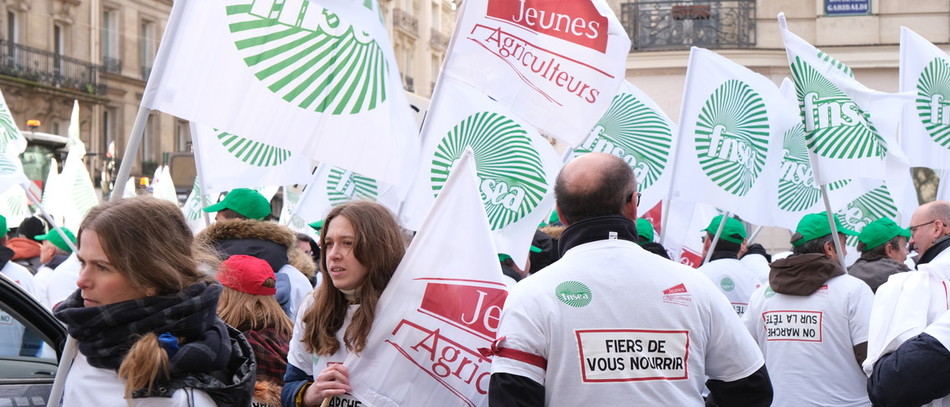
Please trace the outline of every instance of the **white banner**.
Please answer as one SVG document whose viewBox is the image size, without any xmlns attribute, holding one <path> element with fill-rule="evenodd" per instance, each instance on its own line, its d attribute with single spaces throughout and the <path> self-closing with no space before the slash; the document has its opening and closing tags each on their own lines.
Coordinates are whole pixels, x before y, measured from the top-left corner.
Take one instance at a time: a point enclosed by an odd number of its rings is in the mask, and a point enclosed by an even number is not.
<svg viewBox="0 0 950 407">
<path fill-rule="evenodd" d="M 253 188 L 267 186 L 299 184 L 306 183 L 311 177 L 312 159 L 298 150 L 278 148 L 218 129 L 196 123 L 197 134 L 193 135 L 196 159 L 201 163 L 199 167 L 203 172 L 204 188 L 206 193 L 221 192 L 237 188 Z"/>
<path fill-rule="evenodd" d="M 655 206 L 668 195 L 673 152 L 676 148 L 673 135 L 677 133 L 676 126 L 651 98 L 628 81 L 624 81 L 608 110 L 589 133 L 586 139 L 574 149 L 571 158 L 590 152 L 601 152 L 615 155 L 623 159 L 631 166 L 638 182 L 638 189 L 642 195 L 639 202 L 640 211 L 644 211 Z"/>
<path fill-rule="evenodd" d="M 476 157 L 468 152 L 461 154 L 442 191 L 376 306 L 378 311 L 364 349 L 359 357 L 351 352 L 344 364 L 349 371 L 352 394 L 366 405 L 376 407 L 419 406 L 486 406 L 491 362 L 477 350 L 489 347 L 494 340 L 507 291 L 497 259 L 479 191 L 481 182 L 476 176 Z"/>
<path fill-rule="evenodd" d="M 905 27 L 901 27 L 900 60 L 900 92 L 912 92 L 915 96 L 915 101 L 904 108 L 901 126 L 901 144 L 912 166 L 928 167 L 938 169 L 950 169 L 950 56 L 916 33 Z"/>
<path fill-rule="evenodd" d="M 423 136 L 422 162 L 410 193 L 403 206 L 400 219 L 407 229 L 417 230 L 439 191 L 443 188 L 450 171 L 466 148 L 471 148 L 474 152 L 484 210 L 488 216 L 498 252 L 508 254 L 516 264 L 523 266 L 527 259 L 531 241 L 539 224 L 548 219 L 554 204 L 553 193 L 554 180 L 562 165 L 552 146 L 530 126 L 485 95 L 468 85 L 444 76 L 428 113 Z"/>
<path fill-rule="evenodd" d="M 789 105 L 772 81 L 711 51 L 693 47 L 690 54 L 679 127 L 678 145 L 672 184 L 672 201 L 687 200 L 706 203 L 739 216 L 752 223 L 770 225 L 776 222 L 774 208 L 778 207 L 776 190 L 783 151 L 782 142 L 784 135 L 798 124 L 799 120 L 793 105 Z"/>
<path fill-rule="evenodd" d="M 393 187 L 351 171 L 325 164 L 321 164 L 315 171 L 306 188 L 294 206 L 293 218 L 308 224 L 325 218 L 328 212 L 334 207 L 347 202 L 356 201 L 368 201 L 380 203 L 396 215 L 400 203 L 398 191 Z"/>
<path fill-rule="evenodd" d="M 417 162 L 418 142 L 416 125 L 401 85 L 401 80 L 390 43 L 376 1 L 324 0 L 181 0 L 175 2 L 142 102 L 143 106 L 197 122 L 216 126 L 243 137 L 261 154 L 269 154 L 272 161 L 282 151 L 298 152 L 315 160 L 342 166 L 394 183 L 408 178 Z"/>
<path fill-rule="evenodd" d="M 808 147 L 815 155 L 820 167 L 817 177 L 820 184 L 828 184 L 835 181 L 854 178 L 884 179 L 884 159 L 889 154 L 903 155 L 897 143 L 897 127 L 901 110 L 913 99 L 910 94 L 890 94 L 869 89 L 855 79 L 849 67 L 814 47 L 803 39 L 788 31 L 783 14 L 779 14 L 779 23 L 799 102 Z"/>
<path fill-rule="evenodd" d="M 627 58 L 630 51 L 630 38 L 605 0 L 552 1 L 548 0 L 466 0 L 462 4 L 455 33 L 443 67 L 443 74 L 466 82 L 490 96 L 502 105 L 546 134 L 556 137 L 573 146 L 580 144 L 597 121 L 608 108 L 625 75 Z"/>
</svg>

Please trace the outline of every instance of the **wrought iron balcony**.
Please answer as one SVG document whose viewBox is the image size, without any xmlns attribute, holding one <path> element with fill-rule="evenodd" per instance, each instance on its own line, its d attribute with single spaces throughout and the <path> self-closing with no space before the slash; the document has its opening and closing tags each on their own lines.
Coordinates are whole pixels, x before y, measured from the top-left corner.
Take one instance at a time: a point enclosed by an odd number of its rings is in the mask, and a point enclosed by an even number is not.
<svg viewBox="0 0 950 407">
<path fill-rule="evenodd" d="M 622 22 L 631 39 L 633 50 L 664 50 L 687 49 L 691 46 L 695 46 L 714 49 L 753 47 L 756 43 L 756 0 L 698 0 L 688 1 L 654 0 L 629 2 L 621 5 L 621 16 Z"/>
<path fill-rule="evenodd" d="M 121 74 L 122 70 L 122 60 L 117 58 L 110 57 L 104 56 L 103 59 L 103 68 L 104 72 L 116 74 Z"/>
<path fill-rule="evenodd" d="M 105 85 L 98 82 L 98 74 L 101 67 L 86 61 L 57 54 L 47 51 L 0 39 L 0 74 L 23 79 L 45 85 L 71 89 L 93 94 L 104 94 L 106 90 Z"/>
<path fill-rule="evenodd" d="M 419 34 L 418 23 L 418 19 L 410 14 L 406 11 L 400 8 L 394 8 L 393 13 L 393 24 L 395 28 L 399 29 L 412 36 L 418 38 Z"/>
</svg>

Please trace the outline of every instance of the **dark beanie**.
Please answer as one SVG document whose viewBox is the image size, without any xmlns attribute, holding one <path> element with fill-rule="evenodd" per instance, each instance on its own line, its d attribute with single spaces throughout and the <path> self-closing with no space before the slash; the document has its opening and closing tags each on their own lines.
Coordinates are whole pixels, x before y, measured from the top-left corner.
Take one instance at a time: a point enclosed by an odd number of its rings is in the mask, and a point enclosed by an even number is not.
<svg viewBox="0 0 950 407">
<path fill-rule="evenodd" d="M 17 232 L 20 237 L 25 237 L 34 240 L 35 236 L 45 234 L 46 232 L 46 223 L 42 220 L 34 216 L 35 217 L 30 217 L 23 220 L 18 227 Z"/>
</svg>

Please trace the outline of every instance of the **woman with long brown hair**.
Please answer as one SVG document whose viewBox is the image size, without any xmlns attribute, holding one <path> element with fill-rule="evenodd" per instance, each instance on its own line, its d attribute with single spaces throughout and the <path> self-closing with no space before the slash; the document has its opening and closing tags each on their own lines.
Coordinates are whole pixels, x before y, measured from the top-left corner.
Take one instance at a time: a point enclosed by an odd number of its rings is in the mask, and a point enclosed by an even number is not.
<svg viewBox="0 0 950 407">
<path fill-rule="evenodd" d="M 401 229 L 392 214 L 383 205 L 367 202 L 354 202 L 337 206 L 327 215 L 320 235 L 323 282 L 305 302 L 298 313 L 288 356 L 288 366 L 281 398 L 283 406 L 318 406 L 328 397 L 356 401 L 349 395 L 348 372 L 341 364 L 350 352 L 360 353 L 367 345 L 366 340 L 373 322 L 377 302 L 405 253 L 405 243 Z"/>
<path fill-rule="evenodd" d="M 254 365 L 249 345 L 244 337 L 217 317 L 216 310 L 221 287 L 199 270 L 199 259 L 213 259 L 193 244 L 191 232 L 179 208 L 174 204 L 149 197 L 137 197 L 104 204 L 93 209 L 82 222 L 78 235 L 78 256 L 81 266 L 77 290 L 55 308 L 55 316 L 67 326 L 69 334 L 77 340 L 79 349 L 66 379 L 63 406 L 126 405 L 179 406 L 250 405 Z"/>
</svg>

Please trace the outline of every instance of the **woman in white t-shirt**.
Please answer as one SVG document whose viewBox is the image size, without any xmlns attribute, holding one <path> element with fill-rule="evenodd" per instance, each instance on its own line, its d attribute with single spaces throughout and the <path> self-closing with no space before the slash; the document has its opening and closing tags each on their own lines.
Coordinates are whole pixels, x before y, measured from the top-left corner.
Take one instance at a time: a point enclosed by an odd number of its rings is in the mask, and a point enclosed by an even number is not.
<svg viewBox="0 0 950 407">
<path fill-rule="evenodd" d="M 341 365 L 349 352 L 360 353 L 367 345 L 366 340 L 373 322 L 377 302 L 405 253 L 405 243 L 401 229 L 394 217 L 384 206 L 369 202 L 352 202 L 335 207 L 326 217 L 320 234 L 322 284 L 308 297 L 298 312 L 288 355 L 288 366 L 281 398 L 283 406 L 317 406 L 329 397 L 346 400 L 346 405 L 362 405 L 349 395 L 349 372 Z"/>
</svg>

